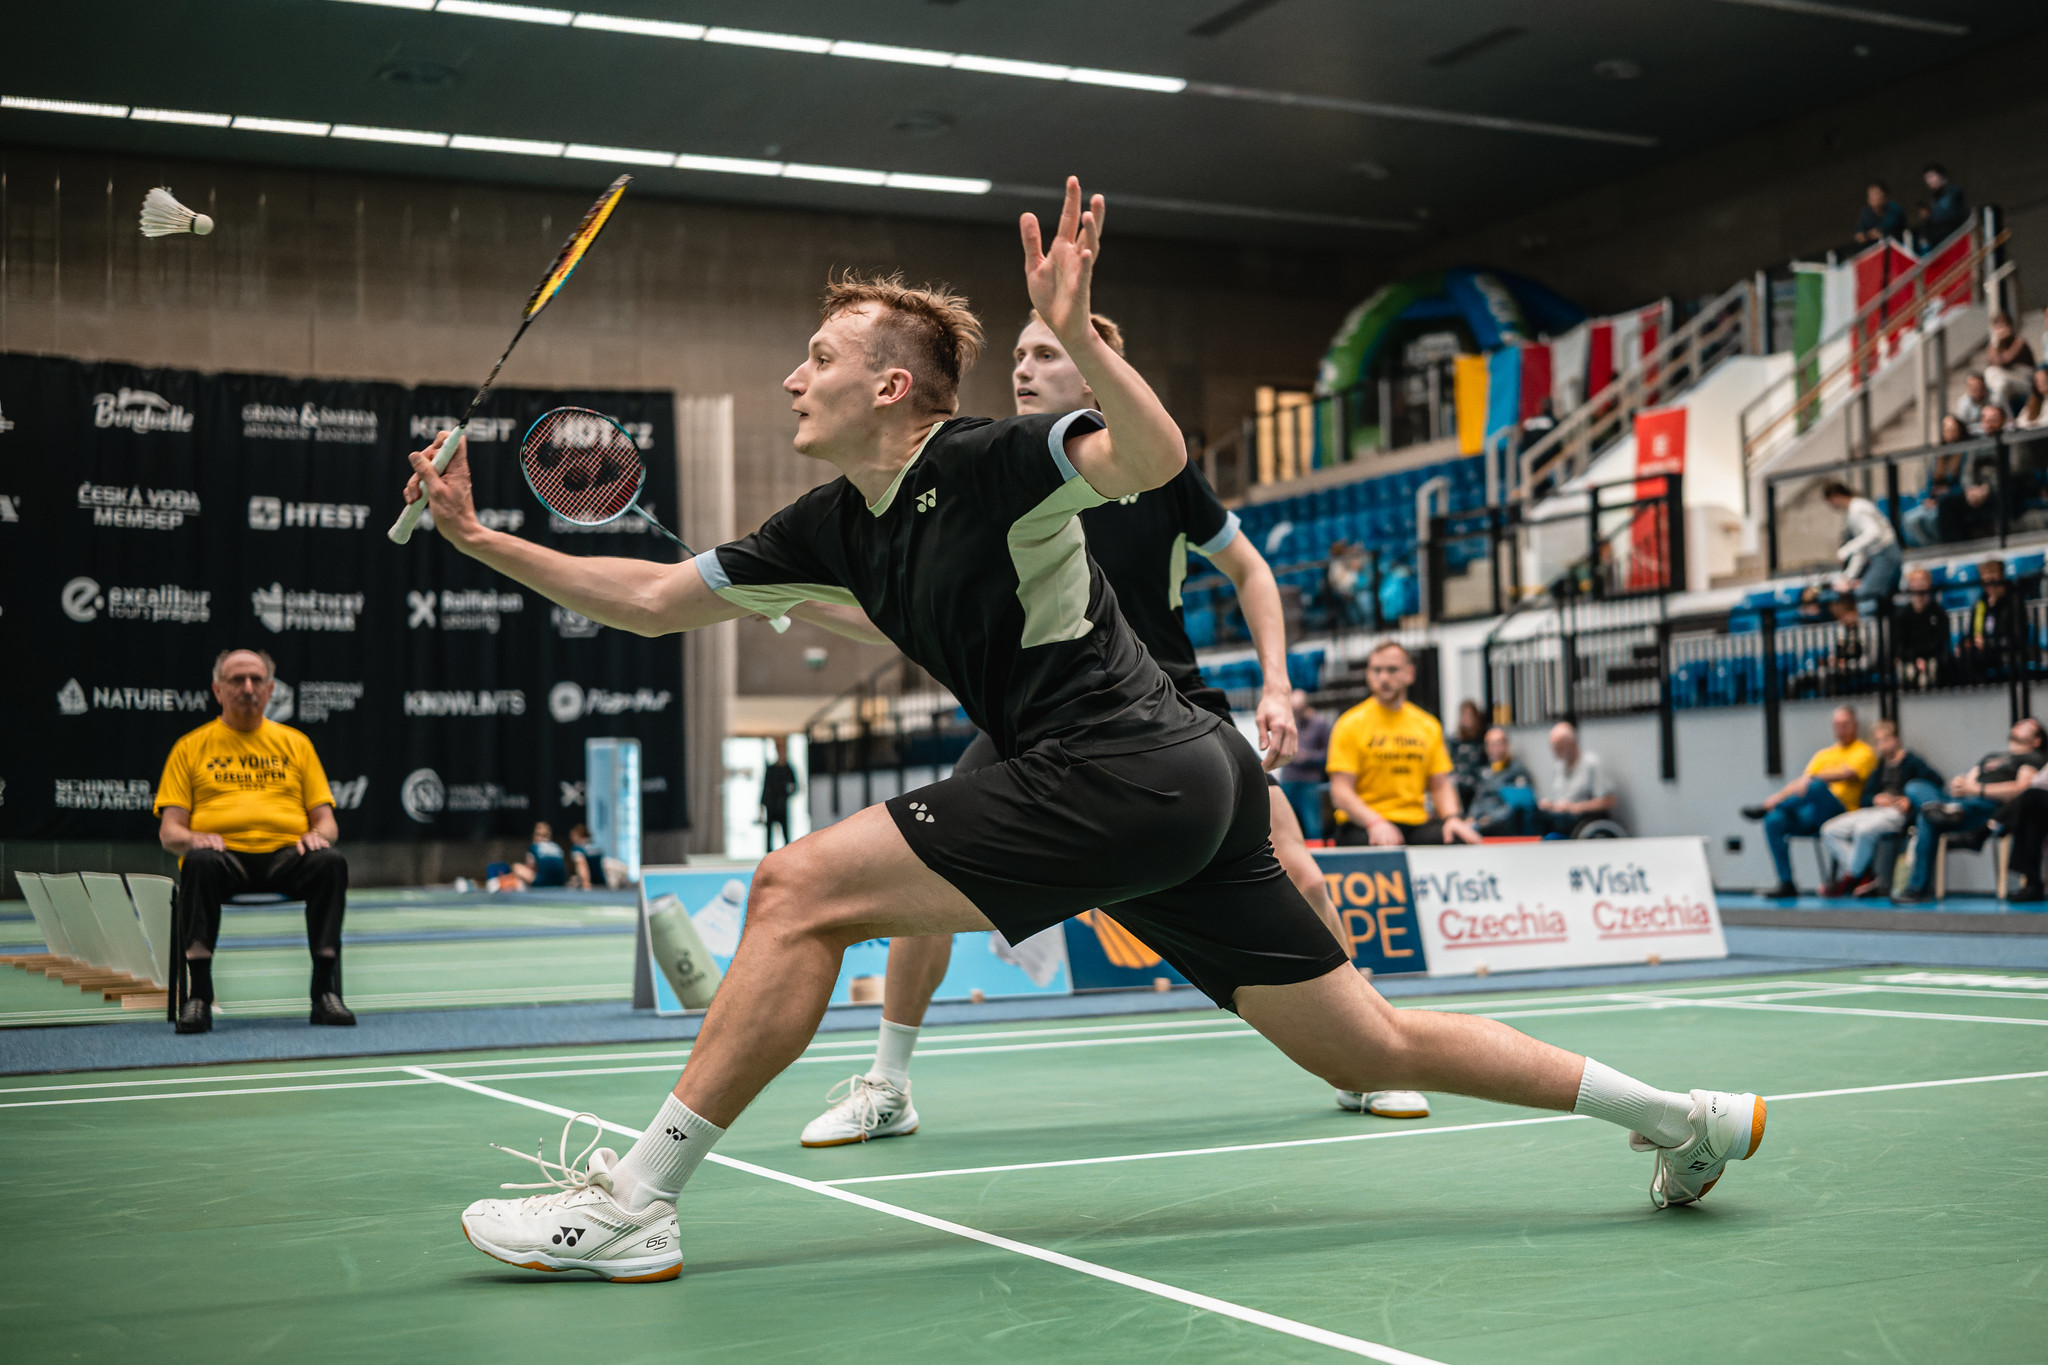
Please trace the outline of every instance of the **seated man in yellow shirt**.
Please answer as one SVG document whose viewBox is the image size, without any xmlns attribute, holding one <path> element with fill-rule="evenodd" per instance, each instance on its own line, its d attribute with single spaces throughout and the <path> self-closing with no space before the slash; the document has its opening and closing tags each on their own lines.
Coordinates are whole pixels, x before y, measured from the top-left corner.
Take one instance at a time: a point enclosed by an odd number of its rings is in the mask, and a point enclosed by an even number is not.
<svg viewBox="0 0 2048 1365">
<path fill-rule="evenodd" d="M 1375 648 L 1367 659 L 1367 681 L 1373 695 L 1341 715 L 1331 731 L 1326 762 L 1339 846 L 1478 843 L 1481 837 L 1463 817 L 1452 776 L 1453 768 L 1437 718 L 1406 700 L 1414 679 L 1413 659 L 1402 645 L 1389 640 Z M 1433 819 L 1425 805 L 1425 794 L 1436 810 Z"/>
<path fill-rule="evenodd" d="M 313 956 L 311 1024 L 354 1026 L 340 993 L 339 950 L 348 876 L 346 860 L 332 845 L 338 838 L 333 795 L 313 746 L 302 732 L 265 718 L 274 687 L 274 664 L 266 652 L 230 649 L 215 660 L 213 688 L 222 716 L 180 738 L 169 755 L 155 802 L 162 846 L 182 859 L 176 908 L 185 948 L 187 992 L 175 1025 L 180 1034 L 209 1030 L 213 992 L 210 969 L 224 901 L 247 892 L 277 892 L 305 902 L 309 945 Z"/>
<path fill-rule="evenodd" d="M 1763 802 L 1742 809 L 1744 817 L 1763 822 L 1778 881 L 1768 895 L 1782 900 L 1797 897 L 1789 851 L 1789 837 L 1816 834 L 1826 821 L 1861 806 L 1863 786 L 1879 763 L 1874 750 L 1859 737 L 1858 718 L 1853 708 L 1843 704 L 1831 716 L 1835 743 L 1816 751 L 1802 774 Z"/>
</svg>

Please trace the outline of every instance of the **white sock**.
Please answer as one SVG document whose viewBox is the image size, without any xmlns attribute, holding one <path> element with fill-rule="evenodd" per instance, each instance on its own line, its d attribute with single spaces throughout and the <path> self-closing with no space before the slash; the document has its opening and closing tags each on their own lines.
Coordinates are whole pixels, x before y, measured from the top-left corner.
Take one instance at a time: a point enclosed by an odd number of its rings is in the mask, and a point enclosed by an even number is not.
<svg viewBox="0 0 2048 1365">
<path fill-rule="evenodd" d="M 1690 1117 L 1691 1096 L 1658 1090 L 1621 1073 L 1588 1057 L 1573 1113 L 1598 1118 L 1644 1135 L 1661 1146 L 1678 1146 L 1691 1137 Z"/>
<path fill-rule="evenodd" d="M 899 1025 L 884 1018 L 880 1024 L 876 1058 L 868 1074 L 870 1078 L 884 1080 L 899 1090 L 908 1090 L 908 1068 L 920 1031 L 919 1027 Z"/>
<path fill-rule="evenodd" d="M 674 1202 L 698 1165 L 726 1130 L 708 1122 L 670 1094 L 659 1113 L 612 1171 L 613 1190 L 620 1203 L 630 1211 L 637 1211 L 653 1200 Z"/>
</svg>

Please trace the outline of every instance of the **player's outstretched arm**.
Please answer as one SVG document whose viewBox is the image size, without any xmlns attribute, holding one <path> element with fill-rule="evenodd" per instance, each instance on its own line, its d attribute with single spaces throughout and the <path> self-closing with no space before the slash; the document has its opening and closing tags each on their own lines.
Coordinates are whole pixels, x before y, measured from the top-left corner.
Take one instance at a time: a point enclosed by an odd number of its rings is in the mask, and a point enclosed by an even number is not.
<svg viewBox="0 0 2048 1365">
<path fill-rule="evenodd" d="M 444 473 L 434 472 L 433 459 L 446 432 L 432 446 L 409 457 L 416 474 L 406 490 L 409 501 L 423 484 L 437 532 L 458 550 L 557 603 L 602 624 L 648 636 L 691 630 L 752 614 L 716 596 L 693 562 L 666 564 L 627 558 L 570 556 L 482 526 L 475 513 L 465 441 Z"/>
<path fill-rule="evenodd" d="M 787 615 L 814 624 L 843 637 L 870 644 L 889 645 L 895 643 L 877 627 L 861 608 L 833 603 L 806 602 L 790 608 Z"/>
<path fill-rule="evenodd" d="M 1084 212 L 1079 179 L 1068 177 L 1059 227 L 1050 245 L 1043 244 L 1037 216 L 1026 213 L 1020 219 L 1027 285 L 1034 307 L 1061 342 L 1095 395 L 1110 429 L 1070 438 L 1064 447 L 1069 461 L 1097 492 L 1112 499 L 1160 487 L 1179 474 L 1186 461 L 1185 443 L 1178 427 L 1146 381 L 1103 341 L 1090 322 L 1092 272 L 1099 247 L 1106 206 L 1102 196 L 1095 195 Z"/>
</svg>

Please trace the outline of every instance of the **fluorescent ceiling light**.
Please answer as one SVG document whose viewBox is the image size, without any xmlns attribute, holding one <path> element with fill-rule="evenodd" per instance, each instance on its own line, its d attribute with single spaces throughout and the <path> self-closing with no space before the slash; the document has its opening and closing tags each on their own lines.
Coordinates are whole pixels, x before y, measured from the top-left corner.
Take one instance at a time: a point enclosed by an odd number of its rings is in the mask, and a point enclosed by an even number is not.
<svg viewBox="0 0 2048 1365">
<path fill-rule="evenodd" d="M 329 133 L 330 125 L 326 123 L 250 116 L 236 116 L 231 126 L 238 130 L 254 131 L 322 137 Z"/>
<path fill-rule="evenodd" d="M 882 172 L 818 165 L 789 163 L 784 165 L 782 175 L 786 178 L 875 186 L 885 185 L 888 175 Z"/>
<path fill-rule="evenodd" d="M 137 107 L 131 110 L 129 116 L 133 120 L 221 128 L 228 127 L 233 120 L 227 115 L 178 110 Z"/>
<path fill-rule="evenodd" d="M 700 155 L 684 153 L 676 156 L 674 163 L 675 169 L 764 176 L 779 176 L 783 170 L 783 163 L 777 161 Z"/>
<path fill-rule="evenodd" d="M 388 7 L 423 11 L 433 9 L 434 0 L 341 0 L 345 3 L 367 4 Z"/>
<path fill-rule="evenodd" d="M 335 124 L 329 134 L 335 138 L 416 146 L 445 147 L 450 140 L 448 134 L 414 130 L 397 129 L 347 124 Z"/>
<path fill-rule="evenodd" d="M 670 167 L 674 165 L 676 158 L 674 153 L 649 150 L 617 148 L 584 144 L 569 144 L 562 153 L 565 158 L 651 166 Z"/>
<path fill-rule="evenodd" d="M 991 191 L 992 182 L 986 179 L 941 176 L 906 173 L 889 173 L 884 182 L 888 188 L 972 194 L 985 194 Z"/>
<path fill-rule="evenodd" d="M 705 25 L 624 17 L 586 12 L 576 13 L 572 27 L 624 33 L 635 35 L 683 40 L 700 40 L 706 35 Z"/>
<path fill-rule="evenodd" d="M 1076 68 L 1066 78 L 1072 82 L 1173 94 L 1181 93 L 1189 82 L 1176 77 L 1163 77 L 1088 68 Z"/>
<path fill-rule="evenodd" d="M 936 50 L 913 48 L 849 41 L 834 41 L 829 48 L 831 55 L 870 60 L 935 67 L 948 67 L 954 62 L 956 54 Z"/>
<path fill-rule="evenodd" d="M 496 0 L 440 0 L 436 7 L 438 12 L 470 16 L 558 26 L 569 25 L 574 15 L 573 11 L 496 2 Z"/>
<path fill-rule="evenodd" d="M 566 145 L 560 142 L 456 134 L 447 143 L 452 149 L 550 157 L 561 157 Z"/>
<path fill-rule="evenodd" d="M 1059 81 L 1070 79 L 1074 68 L 1062 65 L 961 54 L 955 56 L 951 64 L 954 69 Z"/>
<path fill-rule="evenodd" d="M 115 118 L 125 118 L 129 112 L 128 106 L 85 102 L 6 96 L 0 98 L 0 107 L 32 111 Z"/>
<path fill-rule="evenodd" d="M 832 40 L 724 27 L 713 27 L 704 32 L 704 41 L 718 43 L 815 54 L 827 53 L 833 45 Z"/>
</svg>

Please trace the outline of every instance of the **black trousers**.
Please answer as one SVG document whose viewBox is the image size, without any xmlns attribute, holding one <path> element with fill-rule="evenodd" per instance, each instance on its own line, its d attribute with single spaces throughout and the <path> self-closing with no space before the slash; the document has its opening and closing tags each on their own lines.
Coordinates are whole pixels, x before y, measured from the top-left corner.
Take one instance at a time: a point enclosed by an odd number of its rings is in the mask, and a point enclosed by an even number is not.
<svg viewBox="0 0 2048 1365">
<path fill-rule="evenodd" d="M 1440 845 L 1444 843 L 1441 819 L 1431 819 L 1419 824 L 1404 824 L 1393 822 L 1402 833 L 1404 846 L 1423 845 Z M 1337 827 L 1336 844 L 1341 847 L 1362 847 L 1371 844 L 1369 831 L 1361 825 L 1348 821 Z"/>
<path fill-rule="evenodd" d="M 216 850 L 195 850 L 185 855 L 178 889 L 177 908 L 178 942 L 187 948 L 202 947 L 211 952 L 217 942 L 223 904 L 235 895 L 273 891 L 305 902 L 309 948 L 317 958 L 338 956 L 348 881 L 347 861 L 339 851 L 329 847 L 302 854 L 289 846 L 265 855 Z"/>
<path fill-rule="evenodd" d="M 2000 821 L 2013 838 L 2010 867 L 2021 874 L 2025 886 L 2031 890 L 2042 885 L 2042 859 L 2044 842 L 2048 842 L 2048 791 L 2028 787 L 2012 800 L 1999 814 Z"/>
<path fill-rule="evenodd" d="M 790 842 L 788 815 L 787 805 L 781 806 L 764 806 L 764 820 L 767 830 L 767 849 L 772 852 L 776 847 L 775 834 L 779 827 L 783 846 Z"/>
</svg>

